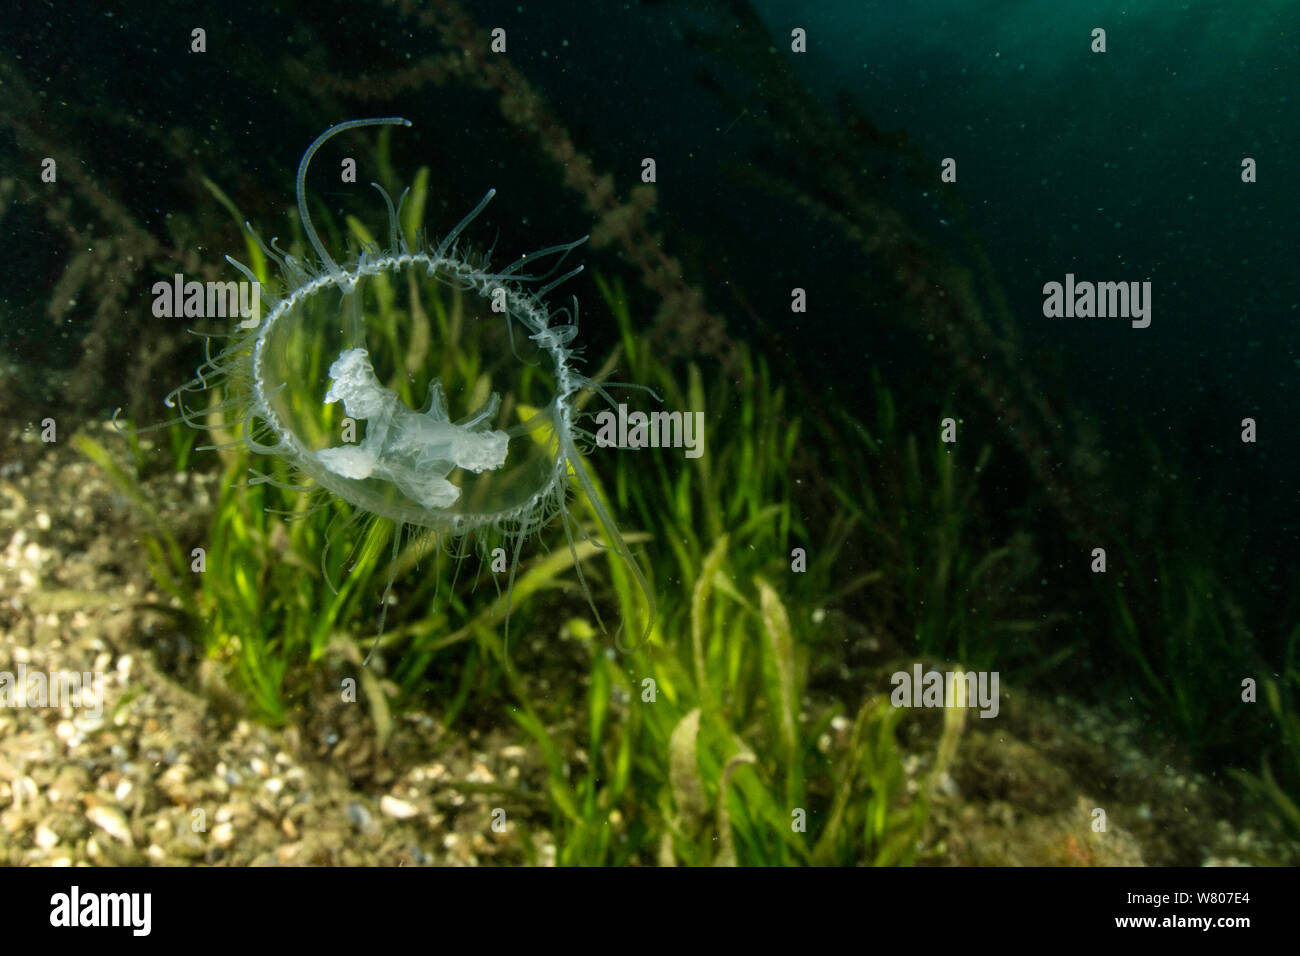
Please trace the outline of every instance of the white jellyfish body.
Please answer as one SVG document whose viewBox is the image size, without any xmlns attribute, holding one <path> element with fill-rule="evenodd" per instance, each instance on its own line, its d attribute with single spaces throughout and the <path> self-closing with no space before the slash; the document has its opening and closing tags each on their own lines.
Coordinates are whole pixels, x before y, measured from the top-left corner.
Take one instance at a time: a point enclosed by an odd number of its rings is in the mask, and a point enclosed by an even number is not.
<svg viewBox="0 0 1300 956">
<path fill-rule="evenodd" d="M 504 431 L 482 427 L 501 402 L 496 392 L 487 406 L 468 421 L 454 423 L 448 418 L 440 381 L 435 378 L 427 411 L 417 413 L 405 405 L 395 391 L 381 386 L 364 349 L 344 350 L 329 369 L 332 384 L 324 399 L 325 403 L 342 402 L 348 417 L 368 423 L 367 433 L 361 444 L 320 449 L 315 455 L 329 471 L 349 479 L 379 478 L 393 482 L 404 494 L 431 510 L 451 507 L 461 495 L 460 489 L 445 478 L 456 467 L 477 473 L 503 467 L 510 435 Z"/>
</svg>

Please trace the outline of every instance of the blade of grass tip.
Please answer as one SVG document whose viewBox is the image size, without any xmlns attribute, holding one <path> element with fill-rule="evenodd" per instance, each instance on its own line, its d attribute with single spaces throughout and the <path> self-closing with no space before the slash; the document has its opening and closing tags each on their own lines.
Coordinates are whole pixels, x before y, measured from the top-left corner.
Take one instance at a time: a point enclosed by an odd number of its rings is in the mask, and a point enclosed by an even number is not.
<svg viewBox="0 0 1300 956">
<path fill-rule="evenodd" d="M 629 719 L 620 738 L 610 789 L 611 805 L 616 805 L 630 782 L 633 756 L 641 739 L 639 721 L 634 717 L 638 712 L 634 709 L 630 713 Z"/>
<path fill-rule="evenodd" d="M 611 682 L 608 661 L 602 648 L 593 643 L 592 648 L 592 665 L 588 695 L 589 727 L 589 767 L 595 769 L 599 760 L 601 737 L 605 720 L 608 714 L 611 692 Z"/>
<path fill-rule="evenodd" d="M 713 585 L 719 593 L 725 595 L 747 611 L 756 615 L 760 613 L 760 609 L 743 593 L 737 588 L 732 580 L 725 575 L 716 575 L 713 580 Z"/>
<path fill-rule="evenodd" d="M 380 181 L 390 185 L 396 183 L 396 178 L 391 161 L 391 140 L 392 126 L 385 126 L 380 128 L 375 139 L 374 158 Z"/>
<path fill-rule="evenodd" d="M 705 507 L 706 528 L 710 537 L 717 538 L 723 533 L 723 520 L 719 498 L 714 492 L 715 477 L 712 473 L 712 459 L 710 451 L 707 446 L 702 449 L 702 454 L 695 461 L 701 478 L 702 494 L 701 499 Z M 707 408 L 701 372 L 698 366 L 693 363 L 688 367 L 688 409 L 691 413 L 698 412 L 707 412 Z"/>
<path fill-rule="evenodd" d="M 638 379 L 642 377 L 638 361 L 639 351 L 637 339 L 633 333 L 630 313 L 627 306 L 621 281 L 617 280 L 611 283 L 599 271 L 592 274 L 602 299 L 606 304 L 615 319 L 628 363 Z"/>
<path fill-rule="evenodd" d="M 415 272 L 408 272 L 408 295 L 411 326 L 408 337 L 404 362 L 408 376 L 414 376 L 424 367 L 431 342 L 430 329 L 430 320 L 421 303 L 420 294 Z"/>
<path fill-rule="evenodd" d="M 756 764 L 756 758 L 752 753 L 742 752 L 733 756 L 727 761 L 720 778 L 717 808 L 717 837 L 720 847 L 714 865 L 721 867 L 733 867 L 737 865 L 728 801 L 731 779 L 736 770 L 744 764 Z"/>
<path fill-rule="evenodd" d="M 101 469 L 118 490 L 127 495 L 134 505 L 142 511 L 151 523 L 161 525 L 161 520 L 150 499 L 143 491 L 138 481 L 115 461 L 104 446 L 88 436 L 79 433 L 73 436 L 72 443 L 74 447 Z"/>
<path fill-rule="evenodd" d="M 701 708 L 694 708 L 681 719 L 673 730 L 669 742 L 669 783 L 673 799 L 678 815 L 678 825 L 685 833 L 694 835 L 707 812 L 707 804 L 698 764 L 698 737 L 701 715 Z"/>
<path fill-rule="evenodd" d="M 428 190 L 430 171 L 429 166 L 421 166 L 417 171 L 416 175 L 400 211 L 401 228 L 409 248 L 414 250 L 418 243 L 420 230 L 423 226 Z"/>
<path fill-rule="evenodd" d="M 826 865 L 834 861 L 849 804 L 856 790 L 856 781 L 862 761 L 867 728 L 881 705 L 881 698 L 871 697 L 866 700 L 856 716 L 844 753 L 833 769 L 834 791 L 827 824 L 818 840 L 813 852 L 813 860 L 820 865 Z"/>
<path fill-rule="evenodd" d="M 943 728 L 935 762 L 930 775 L 929 794 L 933 794 L 942 776 L 946 773 L 952 762 L 968 716 L 968 687 L 962 671 L 956 670 L 953 675 L 951 700 L 943 710 Z"/>
<path fill-rule="evenodd" d="M 705 710 L 711 712 L 715 709 L 716 703 L 708 678 L 704 645 L 705 609 L 716 576 L 726 556 L 729 537 L 723 533 L 705 560 L 693 591 L 691 607 L 692 649 L 699 698 Z"/>
<path fill-rule="evenodd" d="M 759 591 L 762 620 L 776 672 L 781 736 L 786 753 L 787 771 L 787 783 L 793 784 L 796 775 L 797 747 L 795 717 L 795 699 L 796 687 L 794 647 L 788 615 L 776 591 L 761 577 L 755 576 L 754 581 Z"/>
<path fill-rule="evenodd" d="M 395 294 L 387 277 L 382 271 L 372 277 L 374 292 L 379 305 L 381 314 L 386 317 L 392 312 L 395 300 Z M 379 247 L 373 235 L 365 225 L 353 215 L 346 215 L 345 221 L 351 233 L 362 244 L 375 248 Z"/>
<path fill-rule="evenodd" d="M 380 680 L 371 668 L 363 667 L 359 669 L 364 692 L 370 705 L 371 716 L 375 727 L 377 750 L 383 753 L 393 728 L 393 720 L 387 696 Z"/>
</svg>

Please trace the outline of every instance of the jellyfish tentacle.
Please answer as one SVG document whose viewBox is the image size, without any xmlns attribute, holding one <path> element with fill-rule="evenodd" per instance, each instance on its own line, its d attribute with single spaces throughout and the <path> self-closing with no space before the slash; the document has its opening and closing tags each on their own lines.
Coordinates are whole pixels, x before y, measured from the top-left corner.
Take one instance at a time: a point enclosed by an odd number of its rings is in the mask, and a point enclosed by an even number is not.
<svg viewBox="0 0 1300 956">
<path fill-rule="evenodd" d="M 489 190 L 472 211 L 465 216 L 441 241 L 435 252 L 435 256 L 441 260 L 452 247 L 460 234 L 485 208 L 496 194 L 495 188 Z"/>
<path fill-rule="evenodd" d="M 351 129 L 379 125 L 396 125 L 408 127 L 412 125 L 410 120 L 395 116 L 389 117 L 361 119 L 346 121 L 331 127 L 319 135 L 306 150 L 299 164 L 296 181 L 296 194 L 300 217 L 306 235 L 310 243 L 332 276 L 337 277 L 341 275 L 341 270 L 325 248 L 312 224 L 306 201 L 305 186 L 306 173 L 310 162 L 317 150 L 328 140 L 339 133 Z"/>
</svg>

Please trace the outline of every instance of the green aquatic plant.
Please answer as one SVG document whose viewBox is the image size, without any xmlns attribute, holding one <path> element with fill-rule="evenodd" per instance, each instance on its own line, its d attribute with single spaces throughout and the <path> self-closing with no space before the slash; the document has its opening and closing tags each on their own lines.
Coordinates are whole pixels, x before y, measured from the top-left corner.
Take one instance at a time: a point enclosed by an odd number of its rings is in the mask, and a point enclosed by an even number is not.
<svg viewBox="0 0 1300 956">
<path fill-rule="evenodd" d="M 769 526 L 743 522 L 734 534 L 725 531 L 702 556 L 684 613 L 663 617 L 653 640 L 626 655 L 610 656 L 585 621 L 570 621 L 568 631 L 589 646 L 590 671 L 585 700 L 586 722 L 561 735 L 562 719 L 549 726 L 531 707 L 513 713 L 546 754 L 561 863 L 615 864 L 652 859 L 661 864 L 773 865 L 870 862 L 882 865 L 914 861 L 926 818 L 924 797 L 909 798 L 894 729 L 903 715 L 880 696 L 864 702 L 843 749 L 830 752 L 818 745 L 843 707 L 812 702 L 806 695 L 809 604 L 794 605 L 794 619 L 777 589 L 755 568 L 772 565 L 754 543 Z M 685 521 L 672 524 L 670 533 L 686 536 L 675 561 L 704 543 Z M 685 496 L 699 504 L 700 492 L 684 495 L 660 486 L 677 497 L 661 503 L 683 520 L 691 515 Z M 561 755 L 576 748 L 584 771 L 573 780 Z M 619 601 L 636 600 L 633 590 L 616 586 Z M 720 495 L 724 505 L 745 493 L 738 490 Z"/>
<path fill-rule="evenodd" d="M 591 528 L 616 509 L 654 532 L 626 535 L 645 562 L 660 614 L 648 641 L 621 655 L 597 635 L 574 592 L 588 589 L 598 605 L 643 618 L 645 599 L 626 564 L 586 539 L 523 564 L 512 596 L 478 584 L 425 540 L 400 541 L 390 522 L 361 520 L 335 498 L 297 494 L 290 464 L 275 456 L 250 475 L 251 454 L 227 417 L 232 407 L 220 384 L 203 388 L 209 404 L 192 410 L 212 433 L 222 465 L 221 490 L 206 538 L 207 566 L 196 577 L 179 543 L 159 519 L 146 521 L 152 570 L 190 617 L 206 651 L 259 718 L 278 725 L 310 710 L 325 663 L 354 666 L 386 578 L 394 600 L 374 668 L 358 671 L 381 741 L 392 727 L 392 709 L 432 690 L 448 726 L 472 704 L 503 703 L 546 757 L 548 797 L 562 862 L 803 863 L 907 863 L 918 857 L 927 816 L 928 788 L 910 795 L 895 732 L 904 715 L 871 692 L 849 703 L 808 697 L 808 669 L 833 654 L 813 637 L 815 614 L 886 584 L 879 568 L 844 573 L 841 558 L 857 536 L 891 543 L 912 557 L 899 591 L 908 603 L 906 622 L 920 649 L 975 661 L 993 656 L 998 625 L 988 614 L 967 616 L 958 631 L 944 630 L 946 599 L 992 580 L 1009 550 L 972 558 L 973 482 L 960 487 L 954 462 L 939 448 L 923 469 L 915 437 L 899 438 L 890 394 L 878 385 L 875 433 L 840 412 L 828 441 L 833 467 L 817 476 L 798 463 L 803 426 L 765 360 L 735 347 L 722 377 L 690 364 L 679 378 L 638 335 L 621 283 L 596 277 L 601 299 L 619 329 L 618 350 L 594 377 L 601 382 L 612 369 L 658 390 L 669 408 L 702 413 L 709 424 L 706 452 L 683 468 L 680 450 L 657 448 L 611 454 L 589 465 L 589 490 L 574 519 Z M 377 275 L 366 308 L 372 339 L 405 358 L 408 375 L 391 377 L 398 399 L 412 406 L 429 380 L 481 381 L 488 362 L 466 316 L 465 289 L 405 293 L 386 275 Z M 515 665 L 502 627 L 508 614 L 522 615 L 520 634 L 561 613 L 568 638 L 586 647 L 587 668 L 579 691 L 542 699 Z M 814 480 L 843 505 L 814 531 L 806 522 L 800 483 Z M 359 220 L 317 215 L 330 245 L 377 246 Z M 403 234 L 417 234 L 429 175 L 422 169 L 398 219 Z M 304 336 L 294 361 L 313 380 L 338 356 Z M 90 453 L 136 501 L 148 503 L 137 478 L 89 443 Z M 249 274 L 268 283 L 269 260 L 249 234 Z M 175 471 L 189 466 L 192 446 L 169 429 Z M 945 735 L 936 767 L 951 761 L 956 732 Z M 209 183 L 217 201 L 238 219 L 233 203 Z M 287 245 L 296 259 L 306 237 L 296 234 Z M 572 777 L 573 754 L 584 754 L 580 776 Z M 587 720 L 575 729 L 570 716 L 580 708 Z M 828 727 L 848 728 L 828 744 Z"/>
<path fill-rule="evenodd" d="M 724 536 L 710 553 L 690 601 L 690 626 L 633 652 L 628 660 L 611 661 L 589 630 L 580 634 L 593 645 L 585 730 L 575 741 L 587 758 L 576 780 L 565 774 L 557 734 L 532 715 L 515 715 L 547 754 L 560 862 L 572 864 L 620 864 L 636 860 L 695 865 L 780 865 L 820 863 L 900 863 L 913 861 L 925 816 L 923 801 L 906 798 L 902 763 L 893 732 L 901 714 L 879 697 L 864 705 L 842 750 L 827 753 L 817 745 L 840 710 L 835 707 L 806 720 L 805 661 L 785 608 L 772 586 L 760 577 L 741 590 L 734 576 L 737 551 Z M 715 658 L 731 668 L 709 666 Z"/>
<path fill-rule="evenodd" d="M 743 346 L 736 349 L 737 376 L 715 379 L 707 390 L 701 370 L 688 365 L 685 386 L 636 339 L 622 285 L 598 279 L 605 302 L 623 331 L 619 364 L 664 393 L 666 406 L 707 409 L 711 439 L 705 455 L 690 470 L 674 468 L 662 449 L 617 457 L 613 483 L 601 489 L 619 509 L 640 515 L 657 534 L 645 557 L 664 594 L 653 640 L 625 655 L 610 655 L 585 620 L 572 619 L 565 631 L 589 650 L 585 694 L 555 701 L 548 720 L 542 710 L 522 701 L 513 715 L 545 752 L 559 860 L 571 864 L 671 863 L 764 865 L 869 863 L 883 865 L 914 862 L 923 848 L 930 786 L 910 794 L 896 731 L 906 712 L 890 707 L 886 695 L 866 693 L 849 720 L 843 702 L 809 695 L 809 673 L 818 652 L 815 617 L 824 607 L 868 594 L 876 573 L 844 576 L 839 564 L 858 518 L 837 519 L 816 535 L 805 526 L 799 498 L 803 472 L 796 462 L 801 426 L 762 360 L 751 360 Z M 928 780 L 947 770 L 956 748 L 961 725 L 949 720 Z M 612 563 L 608 569 L 617 601 L 637 599 Z M 853 462 L 844 458 L 832 468 L 834 480 L 849 482 Z M 793 571 L 792 550 L 801 545 L 808 553 L 807 569 Z"/>
<path fill-rule="evenodd" d="M 197 619 L 199 612 L 194 589 L 189 585 L 190 565 L 178 540 L 142 486 L 139 475 L 147 466 L 145 454 L 137 437 L 131 435 L 130 446 L 132 461 L 129 466 L 120 461 L 102 444 L 82 431 L 72 437 L 73 446 L 101 469 L 114 486 L 124 494 L 143 519 L 145 527 L 142 536 L 146 566 L 151 576 L 165 594 L 175 601 L 191 620 Z M 182 471 L 192 449 L 192 442 L 183 433 L 185 429 L 173 428 L 168 431 L 175 471 Z"/>
<path fill-rule="evenodd" d="M 1300 624 L 1291 629 L 1285 643 L 1285 651 L 1281 665 L 1275 673 L 1263 675 L 1259 681 L 1263 700 L 1273 723 L 1271 738 L 1259 751 L 1259 772 L 1235 770 L 1234 775 L 1247 790 L 1270 805 L 1293 835 L 1300 838 Z"/>
<path fill-rule="evenodd" d="M 1098 583 L 1098 595 L 1107 617 L 1107 632 L 1124 664 L 1122 685 L 1135 703 L 1175 736 L 1189 754 L 1214 766 L 1227 765 L 1232 777 L 1271 807 L 1284 826 L 1300 836 L 1300 666 L 1300 625 L 1293 625 L 1283 642 L 1280 660 L 1271 664 L 1246 626 L 1241 612 L 1225 594 L 1211 556 L 1196 551 L 1196 542 L 1189 541 L 1184 547 L 1170 547 L 1156 556 L 1154 572 L 1134 573 L 1135 556 L 1119 548 L 1119 566 L 1110 573 L 1120 581 L 1113 585 L 1105 575 Z M 1246 679 L 1255 681 L 1257 699 L 1249 702 L 1244 699 Z"/>
<path fill-rule="evenodd" d="M 1003 653 L 1008 644 L 1049 628 L 1060 615 L 1043 613 L 1031 578 L 1039 562 L 1030 535 L 1015 530 L 1000 541 L 992 537 L 988 518 L 980 506 L 981 483 L 992 453 L 988 444 L 970 452 L 964 442 L 949 444 L 940 441 L 938 423 L 946 414 L 930 419 L 934 430 L 929 437 L 919 439 L 914 429 L 904 429 L 893 394 L 873 372 L 873 417 L 864 423 L 842 409 L 822 428 L 823 438 L 845 461 L 832 482 L 837 503 L 858 529 L 857 544 L 874 567 L 885 570 L 873 585 L 875 627 L 910 638 L 904 651 L 958 662 L 982 670 L 1007 661 Z M 1040 670 L 1053 666 L 1071 651 L 1068 647 L 1049 662 L 1038 656 Z"/>
<path fill-rule="evenodd" d="M 513 612 L 524 636 L 560 614 L 560 632 L 584 663 L 572 688 L 540 695 L 503 637 L 507 597 L 411 542 L 400 550 L 394 571 L 396 604 L 373 671 L 361 677 L 381 739 L 392 724 L 392 711 L 418 699 L 435 700 L 448 726 L 470 709 L 505 707 L 544 755 L 549 823 L 562 863 L 908 863 L 923 853 L 930 791 L 909 792 L 896 732 L 907 716 L 877 692 L 850 701 L 809 695 L 809 671 L 838 656 L 812 621 L 815 611 L 837 605 L 897 639 L 903 651 L 980 668 L 1014 665 L 1027 674 L 1016 644 L 1059 616 L 1038 611 L 1027 583 L 1035 561 L 1023 535 L 991 543 L 976 491 L 988 452 L 968 457 L 905 433 L 892 394 L 877 381 L 870 422 L 842 413 L 806 432 L 764 363 L 738 351 L 742 376 L 717 379 L 688 364 L 682 381 L 640 345 L 621 284 L 597 276 L 603 304 L 620 329 L 619 347 L 601 373 L 616 365 L 663 392 L 668 407 L 706 410 L 710 428 L 706 454 L 684 469 L 679 449 L 645 449 L 601 456 L 589 464 L 599 499 L 653 532 L 629 534 L 663 608 L 651 640 L 627 654 L 616 653 L 582 609 L 573 558 L 562 541 L 521 568 Z M 347 510 L 247 480 L 248 453 L 237 446 L 220 451 L 224 475 L 210 534 L 208 569 L 199 577 L 132 474 L 158 467 L 137 441 L 124 464 L 84 437 L 77 441 L 141 507 L 153 576 L 191 617 L 209 655 L 223 667 L 253 712 L 275 724 L 310 711 L 322 664 L 358 662 L 389 565 L 389 530 L 380 523 L 349 522 Z M 1146 684 L 1139 698 L 1194 749 L 1220 746 L 1254 723 L 1219 719 L 1203 691 L 1237 639 L 1231 611 L 1216 606 L 1203 563 L 1168 557 L 1158 615 L 1130 604 L 1143 591 L 1112 591 L 1116 644 Z M 1257 727 L 1244 738 L 1259 743 L 1259 770 L 1235 776 L 1294 825 L 1295 667 L 1261 679 L 1261 699 L 1275 719 L 1274 743 Z M 836 443 L 821 478 L 833 491 L 838 517 L 813 533 L 807 523 L 798 445 L 804 437 Z M 621 561 L 582 541 L 575 552 L 600 607 L 633 610 L 641 598 Z M 472 369 L 478 360 L 454 295 L 427 300 L 431 338 L 459 343 L 443 355 Z M 177 471 L 194 461 L 183 430 L 169 430 L 163 442 Z M 950 764 L 959 730 L 946 733 L 936 765 Z M 792 573 L 790 554 L 800 545 L 810 553 L 806 572 Z M 538 807 L 529 802 L 513 819 L 536 827 Z M 1048 657 L 1058 661 L 1078 649 L 1067 644 Z"/>
<path fill-rule="evenodd" d="M 670 407 L 707 410 L 711 428 L 705 456 L 683 469 L 676 449 L 645 449 L 608 456 L 591 473 L 598 499 L 643 520 L 655 532 L 626 537 L 643 555 L 663 609 L 650 640 L 623 654 L 596 630 L 576 594 L 575 553 L 598 600 L 625 614 L 641 602 L 640 589 L 617 557 L 583 541 L 574 554 L 562 546 L 522 567 L 514 596 L 526 634 L 542 616 L 568 615 L 562 632 L 584 649 L 586 672 L 573 690 L 540 699 L 503 639 L 506 598 L 408 543 L 392 568 L 396 606 L 365 689 L 381 737 L 391 723 L 391 710 L 434 686 L 445 724 L 470 707 L 500 701 L 545 757 L 551 824 L 564 863 L 906 863 L 915 859 L 926 821 L 925 794 L 909 795 L 895 731 L 904 716 L 879 695 L 866 695 L 835 745 L 824 742 L 845 704 L 806 694 L 814 610 L 861 592 L 871 578 L 837 582 L 836 560 L 851 533 L 843 522 L 813 536 L 800 518 L 795 447 L 800 428 L 763 362 L 742 358 L 743 375 L 706 389 L 702 372 L 688 367 L 685 387 L 636 340 L 621 285 L 600 279 L 600 291 L 623 336 L 615 362 L 662 390 Z M 236 442 L 222 448 L 222 487 L 208 536 L 209 560 L 204 574 L 192 575 L 161 521 L 148 521 L 144 535 L 158 538 L 156 576 L 174 583 L 209 656 L 223 668 L 252 711 L 273 724 L 295 719 L 320 685 L 313 675 L 328 657 L 356 661 L 385 575 L 390 531 L 382 522 L 350 523 L 343 505 L 286 492 L 281 481 L 247 482 L 248 452 Z M 458 338 L 457 296 L 430 298 L 428 319 L 439 339 L 458 342 L 455 361 L 475 363 L 474 342 Z M 138 501 L 146 501 L 135 476 L 88 443 L 86 447 Z M 811 553 L 806 572 L 792 572 L 791 551 L 801 544 Z M 226 429 L 215 394 L 213 430 L 220 444 Z M 188 448 L 177 447 L 173 466 L 188 464 Z M 595 521 L 591 504 L 581 520 Z"/>
</svg>

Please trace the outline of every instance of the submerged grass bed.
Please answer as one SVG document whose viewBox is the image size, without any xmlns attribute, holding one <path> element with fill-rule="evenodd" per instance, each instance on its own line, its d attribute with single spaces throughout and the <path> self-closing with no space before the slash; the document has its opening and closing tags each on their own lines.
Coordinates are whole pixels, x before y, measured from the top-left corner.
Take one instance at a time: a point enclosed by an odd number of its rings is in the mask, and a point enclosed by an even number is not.
<svg viewBox="0 0 1300 956">
<path fill-rule="evenodd" d="M 706 392 L 699 369 L 689 368 L 684 387 L 649 355 L 638 351 L 622 289 L 602 282 L 601 290 L 624 335 L 620 364 L 664 393 L 667 407 L 707 411 L 712 439 L 704 457 L 691 463 L 675 448 L 606 454 L 613 480 L 597 489 L 630 528 L 627 540 L 648 561 L 661 612 L 650 639 L 624 654 L 596 627 L 577 590 L 572 558 L 558 528 L 550 529 L 551 551 L 522 565 L 510 608 L 513 642 L 562 634 L 585 650 L 587 673 L 571 675 L 569 689 L 542 700 L 504 637 L 505 597 L 483 575 L 413 541 L 397 557 L 394 606 L 373 667 L 354 670 L 381 737 L 391 725 L 391 710 L 429 699 L 448 724 L 471 708 L 502 707 L 536 743 L 548 764 L 547 791 L 563 863 L 905 863 L 915 861 L 926 816 L 925 796 L 907 795 L 894 729 L 905 714 L 888 706 L 887 693 L 864 693 L 859 701 L 831 705 L 805 697 L 812 615 L 832 596 L 835 561 L 855 519 L 837 521 L 824 541 L 809 535 L 796 506 L 791 461 L 800 430 L 763 362 L 745 362 L 743 378 Z M 250 456 L 240 448 L 222 450 L 222 490 L 205 543 L 206 568 L 195 574 L 189 542 L 180 543 L 151 508 L 138 479 L 89 437 L 77 441 L 143 509 L 149 567 L 257 717 L 274 725 L 308 716 L 321 683 L 313 675 L 327 655 L 355 663 L 373 634 L 376 596 L 383 591 L 390 524 L 350 524 L 343 505 L 247 480 Z M 635 620 L 640 595 L 621 560 L 583 541 L 577 552 L 607 620 Z M 837 715 L 850 720 L 848 747 L 828 754 L 816 743 Z M 174 470 L 189 468 L 192 443 L 175 425 L 166 432 Z M 441 336 L 455 335 L 455 297 L 430 309 Z M 839 583 L 839 600 L 868 585 L 874 574 Z M 790 570 L 796 545 L 810 552 L 806 572 Z M 284 484 L 291 477 L 273 460 L 259 463 Z M 579 772 L 570 767 L 575 748 L 587 755 Z M 137 470 L 149 467 L 144 450 L 135 442 Z M 943 751 L 950 759 L 959 725 Z"/>
<path fill-rule="evenodd" d="M 326 665 L 354 676 L 382 743 L 397 709 L 425 705 L 450 726 L 473 715 L 495 722 L 504 710 L 545 756 L 550 826 L 565 864 L 908 864 L 924 858 L 930 794 L 957 755 L 966 710 L 948 707 L 921 785 L 909 787 L 897 735 L 909 713 L 889 706 L 889 687 L 849 678 L 836 695 L 810 693 L 810 677 L 840 667 L 845 639 L 814 624 L 831 607 L 895 642 L 900 657 L 951 662 L 951 669 L 995 669 L 1026 683 L 1089 657 L 1125 661 L 1118 683 L 1195 755 L 1235 744 L 1252 752 L 1236 779 L 1300 833 L 1295 795 L 1300 776 L 1298 626 L 1291 630 L 1284 662 L 1264 670 L 1229 611 L 1218 605 L 1210 566 L 1185 555 L 1166 557 L 1157 589 L 1094 579 L 1102 620 L 1065 639 L 1061 622 L 1079 620 L 1078 609 L 1049 604 L 1037 585 L 1040 558 L 1026 529 L 994 533 L 981 505 L 981 483 L 993 450 L 958 451 L 901 423 L 892 393 L 876 378 L 866 421 L 840 410 L 805 427 L 763 361 L 739 351 L 741 373 L 734 379 L 668 368 L 639 343 L 623 289 L 597 277 L 603 305 L 620 327 L 620 346 L 603 370 L 656 388 L 668 409 L 704 411 L 709 430 L 704 456 L 688 461 L 675 448 L 601 453 L 588 460 L 593 480 L 647 568 L 660 613 L 650 638 L 624 653 L 594 624 L 559 526 L 543 531 L 545 550 L 522 562 L 509 608 L 496 577 L 473 555 L 446 555 L 426 539 L 408 541 L 396 557 L 393 606 L 372 667 L 357 667 L 375 633 L 376 605 L 390 571 L 391 522 L 359 522 L 335 499 L 281 490 L 293 478 L 279 459 L 253 459 L 241 446 L 220 451 L 222 490 L 205 540 L 181 542 L 157 515 L 140 481 L 159 465 L 133 437 L 129 467 L 84 434 L 75 441 L 137 505 L 147 528 L 142 538 L 151 572 L 255 717 L 273 725 L 310 719 Z M 426 301 L 427 315 L 382 314 L 390 331 L 414 322 L 416 342 L 434 338 L 470 378 L 482 362 L 461 321 L 457 294 Z M 605 620 L 638 620 L 642 598 L 620 559 L 582 540 L 575 553 Z M 1261 704 L 1254 720 L 1206 693 L 1245 667 L 1259 671 Z M 530 644 L 564 639 L 567 668 L 544 694 L 523 666 L 539 664 Z M 164 431 L 169 468 L 181 473 L 195 464 L 193 431 L 173 425 Z M 846 729 L 841 747 L 820 746 L 832 721 Z M 575 501 L 574 517 L 594 526 L 592 509 Z M 249 483 L 254 464 L 277 483 Z M 363 226 L 349 222 L 352 237 L 367 240 Z"/>
</svg>

